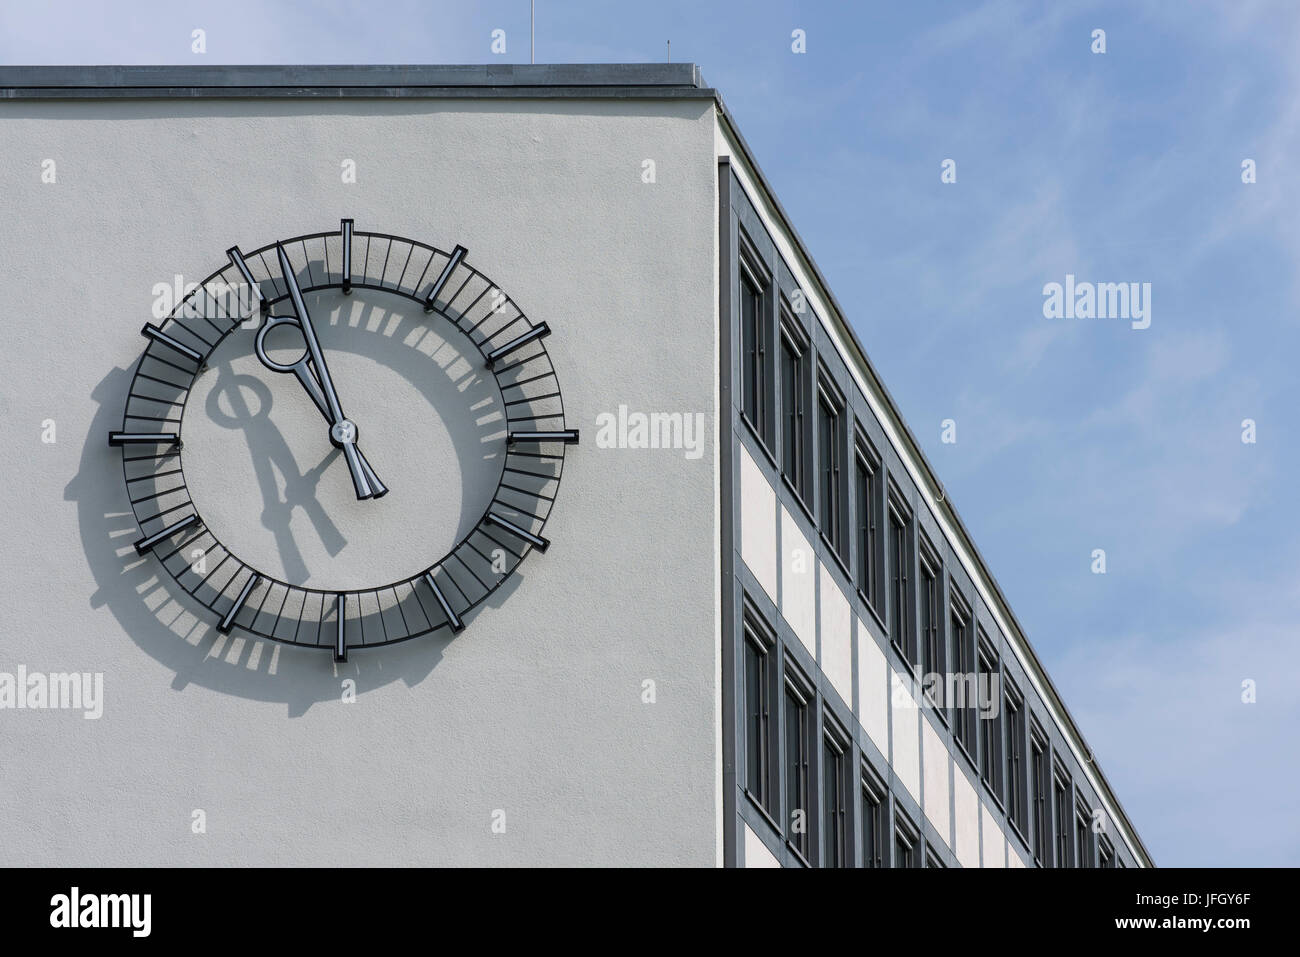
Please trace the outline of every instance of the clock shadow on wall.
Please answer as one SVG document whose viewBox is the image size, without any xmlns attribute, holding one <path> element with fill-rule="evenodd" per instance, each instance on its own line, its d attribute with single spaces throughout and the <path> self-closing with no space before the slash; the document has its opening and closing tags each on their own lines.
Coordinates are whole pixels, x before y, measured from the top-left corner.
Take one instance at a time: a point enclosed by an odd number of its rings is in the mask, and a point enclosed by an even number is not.
<svg viewBox="0 0 1300 957">
<path fill-rule="evenodd" d="M 289 584 L 328 592 L 352 581 L 392 581 L 444 554 L 470 532 L 493 496 L 506 452 L 507 409 L 497 380 L 482 371 L 478 349 L 441 315 L 430 316 L 397 295 L 360 288 L 346 298 L 327 290 L 304 294 L 337 388 L 359 430 L 358 443 L 390 491 L 381 498 L 357 498 L 343 451 L 324 440 L 319 413 L 291 375 L 272 375 L 255 355 L 256 319 L 224 336 L 194 381 L 184 410 L 184 478 L 194 504 L 231 554 Z M 98 405 L 76 476 L 65 489 L 65 499 L 77 502 L 82 543 L 97 584 L 91 607 L 108 607 L 133 642 L 173 671 L 176 690 L 193 683 L 250 699 L 286 702 L 291 717 L 303 714 L 313 703 L 339 700 L 341 679 L 355 679 L 359 693 L 400 679 L 413 686 L 433 671 L 453 634 L 446 628 L 335 663 L 320 651 L 239 631 L 220 634 L 208 610 L 160 567 L 157 556 L 135 554 L 140 527 L 121 482 L 122 456 L 101 439 L 118 425 L 134 380 L 132 370 L 114 369 L 91 392 Z M 266 337 L 267 354 L 288 365 L 304 348 L 290 328 Z M 519 585 L 519 573 L 510 574 L 483 603 L 495 608 Z M 197 550 L 184 556 L 198 573 L 219 559 Z"/>
</svg>

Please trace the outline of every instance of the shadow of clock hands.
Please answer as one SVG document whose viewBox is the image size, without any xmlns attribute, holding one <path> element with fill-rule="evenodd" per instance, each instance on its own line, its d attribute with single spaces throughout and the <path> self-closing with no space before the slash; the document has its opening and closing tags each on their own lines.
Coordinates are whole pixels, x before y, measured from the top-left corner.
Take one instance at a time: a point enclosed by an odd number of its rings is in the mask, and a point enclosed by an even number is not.
<svg viewBox="0 0 1300 957">
<path fill-rule="evenodd" d="M 305 510 L 329 555 L 337 556 L 347 544 L 347 540 L 329 516 L 316 494 L 316 489 L 323 475 L 341 454 L 340 450 L 331 447 L 331 451 L 317 465 L 293 482 L 286 482 L 286 499 L 291 505 L 297 504 Z"/>
<path fill-rule="evenodd" d="M 208 394 L 205 411 L 211 421 L 224 428 L 243 431 L 263 500 L 262 523 L 274 536 L 285 576 L 291 581 L 306 581 L 311 574 L 293 534 L 291 525 L 295 509 L 303 508 L 329 555 L 338 555 L 348 542 L 318 499 L 316 489 L 322 475 L 339 454 L 335 448 L 315 467 L 303 474 L 292 450 L 271 417 L 272 393 L 266 382 L 253 376 L 235 373 L 227 361 L 216 366 L 218 381 Z"/>
<path fill-rule="evenodd" d="M 87 566 L 96 585 L 88 600 L 91 608 L 111 613 L 121 631 L 98 631 L 95 640 L 107 639 L 115 665 L 129 666 L 131 643 L 172 672 L 171 688 L 180 693 L 192 684 L 244 699 L 285 704 L 290 719 L 305 715 L 314 705 L 339 701 L 341 678 L 354 679 L 361 694 L 397 681 L 417 685 L 440 663 L 448 638 L 397 645 L 380 660 L 356 656 L 344 666 L 335 665 L 327 652 L 248 636 L 218 634 L 212 613 L 175 584 L 153 556 L 138 556 L 131 543 L 141 535 L 122 482 L 122 452 L 107 445 L 107 433 L 121 427 L 122 409 L 132 378 L 132 369 L 113 368 L 90 392 L 97 409 L 84 437 L 77 472 L 64 487 L 63 499 L 76 505 L 78 530 Z"/>
</svg>

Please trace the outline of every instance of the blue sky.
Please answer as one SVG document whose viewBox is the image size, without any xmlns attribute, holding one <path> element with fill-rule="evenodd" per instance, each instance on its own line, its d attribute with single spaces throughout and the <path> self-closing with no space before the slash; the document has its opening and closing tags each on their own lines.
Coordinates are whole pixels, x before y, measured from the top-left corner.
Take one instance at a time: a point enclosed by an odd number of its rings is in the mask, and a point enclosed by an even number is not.
<svg viewBox="0 0 1300 957">
<path fill-rule="evenodd" d="M 1300 217 L 1296 162 L 1300 152 L 1300 8 L 1287 2 L 967 3 L 607 3 L 540 0 L 537 62 L 639 62 L 665 59 L 695 61 L 724 98 L 969 527 L 1145 841 L 1161 865 L 1300 865 L 1300 817 L 1293 811 L 1300 778 L 1299 549 L 1295 533 L 1299 511 L 1289 479 L 1300 463 L 1296 431 Z M 528 62 L 528 2 L 137 2 L 109 12 L 104 4 L 48 1 L 0 8 L 0 63 Z M 1120 319 L 1044 319 L 1042 287 L 1071 273 L 1082 280 L 1152 284 L 1151 328 L 1136 331 Z M 489 53 L 492 29 L 507 30 L 507 55 Z M 207 54 L 190 53 L 190 30 L 207 30 Z M 1107 575 L 1090 573 L 1092 549 L 1106 549 Z M 956 419 L 957 443 L 940 442 L 940 422 Z M 806 30 L 807 53 L 791 53 L 791 30 Z M 957 183 L 940 183 L 940 163 L 956 160 Z M 1244 418 L 1257 421 L 1258 442 L 1241 443 Z M 1256 160 L 1257 183 L 1241 183 L 1241 162 Z M 1106 54 L 1089 51 L 1096 28 L 1106 30 Z M 1257 683 L 1256 704 L 1241 702 L 1245 679 Z"/>
</svg>

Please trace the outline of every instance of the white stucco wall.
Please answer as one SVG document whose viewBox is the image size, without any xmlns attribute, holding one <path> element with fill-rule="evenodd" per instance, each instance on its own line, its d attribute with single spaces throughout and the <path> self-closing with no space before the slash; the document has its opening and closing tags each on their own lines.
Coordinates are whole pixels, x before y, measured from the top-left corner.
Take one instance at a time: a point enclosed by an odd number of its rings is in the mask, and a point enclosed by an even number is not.
<svg viewBox="0 0 1300 957">
<path fill-rule="evenodd" d="M 0 247 L 6 270 L 0 408 L 10 438 L 0 477 L 9 495 L 0 566 L 9 593 L 0 668 L 104 673 L 103 718 L 56 711 L 0 711 L 6 765 L 0 788 L 0 864 L 713 864 L 717 858 L 716 689 L 717 658 L 715 165 L 712 101 L 208 100 L 0 102 L 0 190 L 6 216 Z M 516 584 L 499 592 L 454 641 L 441 636 L 354 655 L 336 668 L 326 654 L 242 638 L 214 641 L 213 622 L 170 594 L 129 548 L 137 535 L 108 431 L 119 427 L 128 375 L 141 351 L 155 283 L 200 279 L 225 262 L 224 249 L 336 228 L 344 215 L 366 228 L 469 251 L 469 259 L 554 332 L 547 344 L 562 384 L 569 427 L 581 428 L 547 532 L 552 548 L 525 561 Z M 706 453 L 596 448 L 595 417 L 624 403 L 634 410 L 706 414 Z M 366 454 L 389 463 L 386 482 L 419 480 L 401 467 L 400 450 L 374 446 Z M 397 532 L 421 516 L 374 513 Z M 256 521 L 265 503 L 225 502 Z M 357 183 L 341 183 L 340 163 L 355 160 Z M 641 182 L 645 158 L 656 160 L 657 183 Z M 341 703 L 344 679 L 356 682 L 357 703 Z M 57 442 L 41 443 L 43 421 L 55 420 Z M 56 162 L 57 183 L 41 183 L 45 159 Z M 191 833 L 195 809 L 206 814 L 206 834 Z M 656 703 L 643 703 L 644 681 L 655 681 Z M 504 811 L 505 833 L 492 832 L 495 811 Z M 295 389 L 286 376 L 268 388 Z"/>
</svg>

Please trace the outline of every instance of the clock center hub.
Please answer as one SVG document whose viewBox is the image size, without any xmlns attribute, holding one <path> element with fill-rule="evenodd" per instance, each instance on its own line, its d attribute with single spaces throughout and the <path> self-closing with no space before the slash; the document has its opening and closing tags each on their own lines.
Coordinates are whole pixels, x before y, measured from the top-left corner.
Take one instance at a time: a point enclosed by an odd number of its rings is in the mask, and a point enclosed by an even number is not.
<svg viewBox="0 0 1300 957">
<path fill-rule="evenodd" d="M 355 424 L 347 419 L 342 419 L 331 427 L 330 436 L 333 443 L 336 447 L 355 444 L 358 439 L 358 430 Z"/>
</svg>

